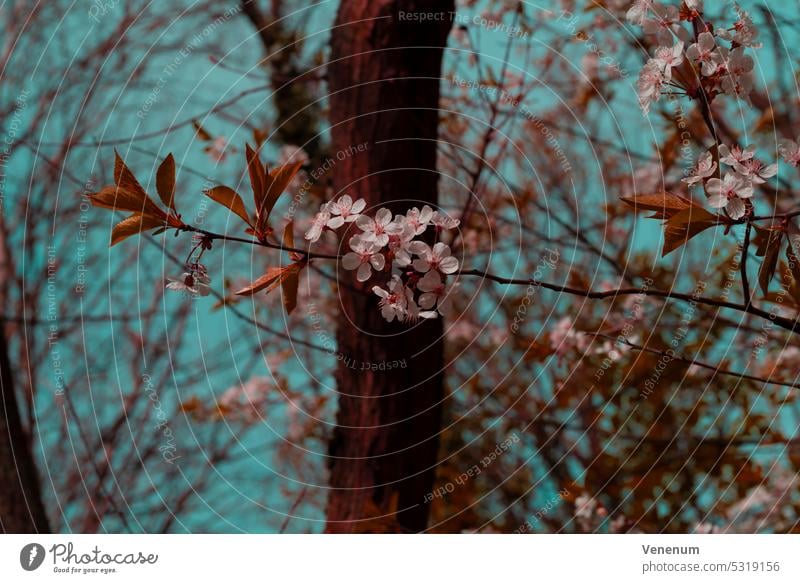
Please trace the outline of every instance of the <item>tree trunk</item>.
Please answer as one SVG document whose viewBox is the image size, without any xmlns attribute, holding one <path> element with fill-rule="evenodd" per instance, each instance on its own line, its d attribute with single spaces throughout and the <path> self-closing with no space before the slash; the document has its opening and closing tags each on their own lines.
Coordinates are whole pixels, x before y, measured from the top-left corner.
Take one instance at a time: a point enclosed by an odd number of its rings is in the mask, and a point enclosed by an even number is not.
<svg viewBox="0 0 800 583">
<path fill-rule="evenodd" d="M 32 455 L 21 423 L 15 391 L 5 332 L 0 324 L 0 527 L 4 533 L 48 533 L 49 528 L 41 494 L 39 482 Z"/>
<path fill-rule="evenodd" d="M 432 488 L 436 468 L 444 393 L 442 327 L 441 319 L 410 324 L 388 323 L 381 316 L 372 288 L 376 278 L 360 285 L 352 272 L 341 271 L 340 312 L 337 337 L 340 360 L 337 372 L 339 396 L 337 424 L 330 448 L 330 486 L 326 531 L 336 532 L 422 531 L 426 526 L 429 508 L 425 498 Z M 436 164 L 439 87 L 443 50 L 451 24 L 452 0 L 350 0 L 341 3 L 333 35 L 329 74 L 332 135 L 333 185 L 338 197 L 346 193 L 366 200 L 369 213 L 384 205 L 395 213 L 426 204 L 436 208 L 437 198 Z M 442 15 L 435 19 L 417 20 L 407 15 L 421 13 Z M 348 234 L 341 241 L 346 246 Z"/>
</svg>

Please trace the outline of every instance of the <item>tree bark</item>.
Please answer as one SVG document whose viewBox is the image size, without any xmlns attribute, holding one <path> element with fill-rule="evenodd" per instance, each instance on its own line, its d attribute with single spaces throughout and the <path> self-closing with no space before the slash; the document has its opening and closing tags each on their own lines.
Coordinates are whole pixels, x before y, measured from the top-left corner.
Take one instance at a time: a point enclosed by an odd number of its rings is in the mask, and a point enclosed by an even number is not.
<svg viewBox="0 0 800 583">
<path fill-rule="evenodd" d="M 340 358 L 336 377 L 339 393 L 337 424 L 329 450 L 330 489 L 327 510 L 327 532 L 417 532 L 426 528 L 429 508 L 424 499 L 432 487 L 436 468 L 444 393 L 442 327 L 441 319 L 407 324 L 385 322 L 380 313 L 375 295 L 370 291 L 377 278 L 359 285 L 353 273 L 340 270 L 340 314 L 336 333 Z M 426 204 L 436 208 L 438 178 L 436 170 L 439 87 L 443 50 L 451 24 L 452 0 L 350 0 L 341 3 L 331 42 L 332 52 L 329 74 L 332 136 L 333 185 L 337 196 L 346 194 L 367 200 L 367 213 L 383 206 L 397 213 Z M 414 13 L 441 14 L 433 19 L 419 20 L 407 16 Z M 341 245 L 346 245 L 351 233 L 344 233 Z"/>
<path fill-rule="evenodd" d="M 41 495 L 41 491 L 32 453 L 29 448 L 27 439 L 21 423 L 5 333 L 0 324 L 0 529 L 6 533 L 49 533 L 49 526 Z"/>
</svg>

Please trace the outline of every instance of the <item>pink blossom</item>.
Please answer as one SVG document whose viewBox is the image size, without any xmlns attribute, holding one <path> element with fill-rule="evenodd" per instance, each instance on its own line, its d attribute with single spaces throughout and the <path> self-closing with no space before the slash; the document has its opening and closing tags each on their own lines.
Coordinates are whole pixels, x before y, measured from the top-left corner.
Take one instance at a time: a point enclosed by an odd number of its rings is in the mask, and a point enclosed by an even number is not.
<svg viewBox="0 0 800 583">
<path fill-rule="evenodd" d="M 212 162 L 219 163 L 224 162 L 228 153 L 228 142 L 224 137 L 220 136 L 213 140 L 212 144 L 206 147 L 205 151 Z"/>
<path fill-rule="evenodd" d="M 560 357 L 574 349 L 585 350 L 587 346 L 587 341 L 586 337 L 575 330 L 573 322 L 570 317 L 565 317 L 558 321 L 551 331 L 549 337 L 551 347 Z"/>
<path fill-rule="evenodd" d="M 362 199 L 358 199 L 355 203 L 349 195 L 343 195 L 338 201 L 329 203 L 328 208 L 332 216 L 328 221 L 327 226 L 333 229 L 337 229 L 347 223 L 353 222 L 358 219 L 360 214 L 366 206 L 366 202 Z"/>
<path fill-rule="evenodd" d="M 735 166 L 753 158 L 755 154 L 756 149 L 755 145 L 751 145 L 743 149 L 738 146 L 734 146 L 731 148 L 722 143 L 719 147 L 720 162 L 729 166 Z"/>
<path fill-rule="evenodd" d="M 357 226 L 363 231 L 362 238 L 366 241 L 374 242 L 378 247 L 382 248 L 388 244 L 390 234 L 394 234 L 398 233 L 402 226 L 392 222 L 392 214 L 390 210 L 385 208 L 380 208 L 377 212 L 374 218 L 363 215 L 359 217 L 356 222 Z"/>
<path fill-rule="evenodd" d="M 431 222 L 434 214 L 433 210 L 428 205 L 424 205 L 421 210 L 415 207 L 406 212 L 406 223 L 413 228 L 415 236 L 423 233 Z"/>
<path fill-rule="evenodd" d="M 755 184 L 763 184 L 768 179 L 776 175 L 778 171 L 778 164 L 766 165 L 757 159 L 753 158 L 734 165 L 737 172 Z"/>
<path fill-rule="evenodd" d="M 348 270 L 357 270 L 357 281 L 362 282 L 366 281 L 372 276 L 372 268 L 380 272 L 385 266 L 385 258 L 380 252 L 380 247 L 373 242 L 364 240 L 362 237 L 356 235 L 350 238 L 350 246 L 353 251 L 346 253 L 342 259 L 342 266 Z"/>
<path fill-rule="evenodd" d="M 719 37 L 733 42 L 744 47 L 760 48 L 762 44 L 755 41 L 758 35 L 758 31 L 749 14 L 736 3 L 735 8 L 739 19 L 735 22 L 732 30 L 726 29 L 719 29 L 715 32 Z"/>
<path fill-rule="evenodd" d="M 744 54 L 744 47 L 739 47 L 731 51 L 725 63 L 728 72 L 722 77 L 721 84 L 722 91 L 727 95 L 736 96 L 747 98 L 752 90 L 753 84 L 753 74 L 754 62 L 751 56 Z"/>
<path fill-rule="evenodd" d="M 417 287 L 422 293 L 419 299 L 419 304 L 422 309 L 430 310 L 436 308 L 441 315 L 446 316 L 450 313 L 451 309 L 452 292 L 458 283 L 447 284 L 443 282 L 440 274 L 433 270 L 426 273 L 424 277 L 419 280 Z"/>
<path fill-rule="evenodd" d="M 179 279 L 168 278 L 168 282 L 166 288 L 173 291 L 180 291 L 192 296 L 207 296 L 210 292 L 210 279 L 206 267 L 199 263 L 192 263 L 186 266 L 187 271 L 183 273 Z"/>
<path fill-rule="evenodd" d="M 778 146 L 778 151 L 784 161 L 795 167 L 800 163 L 800 145 L 795 141 L 787 139 L 781 139 Z"/>
<path fill-rule="evenodd" d="M 397 221 L 397 227 L 393 228 L 391 234 L 389 235 L 388 248 L 393 257 L 393 262 L 400 267 L 407 267 L 411 262 L 411 247 L 415 233 L 414 227 L 403 221 Z"/>
<path fill-rule="evenodd" d="M 684 60 L 683 54 L 684 42 L 679 42 L 671 47 L 659 47 L 656 51 L 655 58 L 662 65 L 664 74 L 664 80 L 667 82 L 671 81 L 672 77 L 672 69 L 679 66 Z"/>
<path fill-rule="evenodd" d="M 716 178 L 712 178 L 707 181 L 705 187 L 710 197 L 707 201 L 712 208 L 724 208 L 733 219 L 739 219 L 743 217 L 745 213 L 745 205 L 743 199 L 747 199 L 753 196 L 753 187 L 751 183 L 732 173 L 726 173 L 723 180 Z"/>
<path fill-rule="evenodd" d="M 706 152 L 699 157 L 697 165 L 691 174 L 682 180 L 686 184 L 691 185 L 695 184 L 713 175 L 717 168 L 717 163 L 713 161 L 712 153 Z"/>
<path fill-rule="evenodd" d="M 457 259 L 451 255 L 451 248 L 446 244 L 441 242 L 437 243 L 431 248 L 426 243 L 419 241 L 415 241 L 411 249 L 419 257 L 413 261 L 413 266 L 415 270 L 421 273 L 426 273 L 431 270 L 435 270 L 445 274 L 451 274 L 456 272 L 459 267 L 459 263 Z"/>
<path fill-rule="evenodd" d="M 312 225 L 306 233 L 305 235 L 305 239 L 313 243 L 319 240 L 324 229 L 331 217 L 331 213 L 328 209 L 328 203 L 324 203 L 320 208 L 320 210 L 314 217 Z"/>
<path fill-rule="evenodd" d="M 640 105 L 644 113 L 648 113 L 651 104 L 660 98 L 662 88 L 665 82 L 664 72 L 664 68 L 660 61 L 651 58 L 645 65 L 642 70 L 637 84 L 637 88 Z"/>
<path fill-rule="evenodd" d="M 446 213 L 442 211 L 434 211 L 431 216 L 430 222 L 438 228 L 444 230 L 450 230 L 458 227 L 460 223 L 460 220 L 451 217 Z"/>
<path fill-rule="evenodd" d="M 278 163 L 282 165 L 289 163 L 300 163 L 304 166 L 308 164 L 310 160 L 308 154 L 303 148 L 293 145 L 284 145 L 280 151 Z"/>
<path fill-rule="evenodd" d="M 722 63 L 724 59 L 723 55 L 718 51 L 716 51 L 716 43 L 713 35 L 708 32 L 703 32 L 697 37 L 699 41 L 689 46 L 686 52 L 687 58 L 693 62 L 701 65 L 701 74 L 704 76 L 710 76 L 714 74 Z"/>
<path fill-rule="evenodd" d="M 405 287 L 398 276 L 394 275 L 388 285 L 388 291 L 378 286 L 373 286 L 372 291 L 380 298 L 379 303 L 382 315 L 386 321 L 391 322 L 396 318 L 401 322 L 406 318 L 407 312 L 408 300 Z"/>
<path fill-rule="evenodd" d="M 633 24 L 639 25 L 641 26 L 644 22 L 653 6 L 655 0 L 635 0 L 629 10 L 627 11 L 626 16 L 627 20 Z"/>
</svg>

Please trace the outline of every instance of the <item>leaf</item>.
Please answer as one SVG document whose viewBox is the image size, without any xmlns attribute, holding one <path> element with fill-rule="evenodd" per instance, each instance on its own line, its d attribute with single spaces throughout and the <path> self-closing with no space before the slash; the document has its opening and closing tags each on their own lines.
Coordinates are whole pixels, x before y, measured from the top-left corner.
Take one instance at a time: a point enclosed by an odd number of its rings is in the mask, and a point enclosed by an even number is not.
<svg viewBox="0 0 800 583">
<path fill-rule="evenodd" d="M 666 192 L 663 192 L 626 197 L 621 197 L 622 201 L 633 208 L 637 211 L 654 211 L 654 214 L 647 218 L 668 219 L 682 211 L 693 207 L 698 209 L 702 207 L 692 204 L 692 201 L 682 196 Z"/>
<path fill-rule="evenodd" d="M 143 198 L 147 198 L 147 195 L 145 191 L 138 181 L 119 155 L 115 149 L 115 159 L 114 180 L 116 185 L 122 189 L 129 191 Z"/>
<path fill-rule="evenodd" d="M 161 219 L 140 214 L 134 214 L 120 222 L 113 228 L 111 235 L 110 248 L 127 238 L 158 227 L 163 227 L 164 223 Z"/>
<path fill-rule="evenodd" d="M 164 204 L 170 209 L 175 210 L 174 204 L 175 182 L 175 163 L 173 155 L 170 153 L 157 169 L 156 186 L 159 196 Z"/>
<path fill-rule="evenodd" d="M 293 221 L 290 221 L 284 229 L 283 236 L 283 247 L 290 249 L 294 248 L 293 225 Z"/>
<path fill-rule="evenodd" d="M 268 269 L 265 274 L 260 277 L 250 285 L 235 292 L 236 295 L 251 295 L 266 289 L 268 293 L 278 286 L 283 278 L 286 277 L 286 271 L 292 267 L 290 266 L 286 267 L 273 267 Z"/>
<path fill-rule="evenodd" d="M 112 210 L 130 211 L 136 213 L 141 213 L 156 217 L 165 218 L 165 213 L 148 197 L 143 193 L 133 191 L 116 186 L 106 186 L 98 192 L 89 195 L 91 203 L 95 206 Z"/>
<path fill-rule="evenodd" d="M 768 293 L 769 285 L 774 276 L 776 269 L 783 237 L 783 230 L 770 230 L 766 237 L 766 242 L 759 246 L 759 252 L 764 258 L 759 270 L 758 279 L 763 293 Z"/>
<path fill-rule="evenodd" d="M 800 285 L 800 260 L 797 256 L 792 243 L 791 237 L 787 237 L 787 244 L 786 255 L 788 263 L 788 267 L 796 283 Z"/>
<path fill-rule="evenodd" d="M 197 120 L 193 120 L 192 123 L 196 131 L 197 137 L 202 141 L 209 141 L 213 140 L 213 136 L 206 131 Z"/>
<path fill-rule="evenodd" d="M 252 226 L 252 222 L 249 216 L 245 206 L 239 194 L 229 187 L 220 185 L 205 191 L 205 194 L 214 201 L 226 207 L 245 221 L 248 225 Z"/>
<path fill-rule="evenodd" d="M 283 303 L 287 314 L 290 315 L 296 309 L 299 284 L 299 275 L 302 268 L 302 264 L 294 263 L 287 268 L 287 274 L 281 281 L 281 286 L 283 294 Z"/>
<path fill-rule="evenodd" d="M 690 239 L 707 229 L 716 226 L 720 224 L 717 216 L 700 207 L 692 205 L 690 207 L 678 212 L 670 217 L 664 224 L 664 246 L 662 252 L 662 257 L 684 244 Z"/>
<path fill-rule="evenodd" d="M 253 138 L 257 148 L 259 148 L 262 146 L 268 135 L 267 131 L 257 128 L 253 128 Z"/>
<path fill-rule="evenodd" d="M 246 158 L 251 186 L 253 193 L 256 212 L 256 217 L 261 217 L 261 210 L 265 196 L 266 180 L 267 180 L 265 167 L 261 162 L 258 153 L 251 148 L 249 144 L 246 144 Z"/>
<path fill-rule="evenodd" d="M 266 226 L 266 222 L 279 197 L 286 189 L 294 177 L 302 166 L 302 162 L 295 162 L 278 167 L 272 170 L 266 179 L 265 186 L 265 194 L 263 206 L 258 217 L 264 217 L 264 222 L 262 226 Z"/>
</svg>

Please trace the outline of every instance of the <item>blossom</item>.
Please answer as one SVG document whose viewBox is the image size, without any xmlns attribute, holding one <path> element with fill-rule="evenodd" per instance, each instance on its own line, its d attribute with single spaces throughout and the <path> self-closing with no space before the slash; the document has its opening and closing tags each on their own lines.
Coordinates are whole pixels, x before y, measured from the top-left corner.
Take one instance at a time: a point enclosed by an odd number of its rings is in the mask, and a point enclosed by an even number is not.
<svg viewBox="0 0 800 583">
<path fill-rule="evenodd" d="M 328 208 L 332 216 L 328 221 L 327 226 L 331 228 L 336 229 L 347 223 L 356 221 L 360 214 L 366 206 L 366 202 L 362 199 L 359 199 L 354 202 L 349 195 L 343 195 L 338 201 L 329 203 Z"/>
<path fill-rule="evenodd" d="M 665 82 L 664 72 L 664 68 L 660 61 L 651 58 L 645 65 L 642 70 L 637 85 L 637 89 L 640 105 L 646 115 L 649 111 L 650 105 L 660 98 L 662 86 Z"/>
<path fill-rule="evenodd" d="M 219 163 L 224 162 L 228 153 L 228 141 L 222 136 L 215 138 L 211 144 L 204 149 L 212 162 Z"/>
<path fill-rule="evenodd" d="M 720 162 L 729 166 L 735 166 L 753 158 L 755 154 L 756 145 L 751 145 L 743 149 L 738 146 L 734 146 L 730 149 L 727 145 L 723 144 L 719 146 Z"/>
<path fill-rule="evenodd" d="M 396 234 L 403 227 L 397 223 L 392 224 L 392 214 L 390 210 L 385 208 L 381 208 L 377 212 L 374 218 L 362 215 L 358 217 L 356 224 L 364 233 L 360 236 L 366 241 L 373 241 L 380 249 L 388 244 L 390 234 Z"/>
<path fill-rule="evenodd" d="M 293 145 L 284 145 L 281 149 L 278 161 L 280 165 L 284 165 L 288 163 L 300 163 L 304 166 L 308 164 L 310 160 L 309 156 L 303 148 Z"/>
<path fill-rule="evenodd" d="M 680 21 L 680 13 L 677 7 L 670 5 L 664 6 L 657 4 L 653 4 L 652 7 L 653 18 L 647 18 L 642 23 L 643 29 L 646 35 L 654 36 L 657 44 L 667 46 L 672 44 L 674 35 L 674 27 L 672 26 Z M 677 28 L 675 32 L 681 32 L 685 29 Z"/>
<path fill-rule="evenodd" d="M 305 235 L 305 239 L 313 243 L 319 240 L 320 237 L 324 228 L 331 218 L 331 214 L 328 209 L 329 203 L 324 203 L 320 208 L 319 212 L 314 217 L 312 225 L 306 233 Z"/>
<path fill-rule="evenodd" d="M 365 240 L 361 237 L 357 235 L 350 238 L 350 246 L 353 251 L 346 253 L 342 259 L 342 266 L 348 270 L 357 270 L 357 281 L 362 282 L 367 281 L 371 276 L 373 268 L 378 271 L 383 270 L 385 263 L 385 258 L 380 252 L 380 247 L 373 242 Z"/>
<path fill-rule="evenodd" d="M 710 76 L 715 73 L 724 60 L 723 56 L 720 52 L 715 50 L 716 44 L 714 36 L 708 32 L 703 32 L 698 37 L 698 42 L 691 44 L 686 51 L 687 58 L 692 61 L 701 65 L 701 74 L 704 76 Z"/>
<path fill-rule="evenodd" d="M 597 510 L 598 504 L 595 499 L 587 494 L 582 494 L 575 499 L 575 508 L 574 515 L 576 518 L 591 519 Z"/>
<path fill-rule="evenodd" d="M 758 35 L 758 31 L 749 14 L 736 3 L 735 8 L 739 19 L 735 22 L 732 30 L 726 29 L 717 29 L 716 34 L 722 38 L 733 42 L 744 47 L 760 48 L 761 44 L 755 41 Z"/>
<path fill-rule="evenodd" d="M 435 307 L 441 315 L 446 316 L 451 312 L 452 289 L 457 286 L 457 283 L 447 285 L 442 279 L 440 275 L 437 271 L 429 271 L 417 282 L 417 289 L 424 293 L 420 294 L 419 303 L 420 307 L 426 310 L 430 310 Z"/>
<path fill-rule="evenodd" d="M 727 95 L 747 97 L 752 89 L 753 85 L 753 74 L 754 62 L 751 56 L 744 53 L 744 47 L 738 47 L 729 53 L 728 57 L 725 63 L 728 72 L 722 77 L 721 84 L 722 91 Z"/>
<path fill-rule="evenodd" d="M 778 151 L 784 161 L 795 167 L 800 163 L 800 145 L 795 141 L 787 139 L 779 140 Z"/>
<path fill-rule="evenodd" d="M 168 278 L 167 289 L 175 291 L 181 291 L 193 296 L 207 296 L 210 292 L 210 279 L 205 266 L 199 263 L 193 263 L 186 266 L 187 271 L 182 274 L 180 279 Z"/>
<path fill-rule="evenodd" d="M 652 8 L 655 0 L 635 0 L 633 4 L 627 12 L 626 15 L 626 19 L 633 24 L 642 25 L 647 17 L 648 13 Z"/>
<path fill-rule="evenodd" d="M 395 264 L 399 267 L 407 267 L 411 262 L 411 249 L 415 233 L 414 227 L 406 222 L 401 221 L 397 221 L 397 227 L 393 227 L 390 236 L 389 234 L 388 248 Z"/>
<path fill-rule="evenodd" d="M 767 179 L 776 175 L 778 170 L 778 164 L 766 165 L 758 159 L 753 158 L 737 164 L 734 167 L 738 173 L 748 179 L 751 183 L 760 184 L 764 183 Z"/>
<path fill-rule="evenodd" d="M 683 61 L 683 54 L 684 42 L 679 42 L 671 47 L 660 47 L 656 50 L 655 59 L 663 68 L 664 81 L 669 82 L 672 78 L 672 69 L 679 66 Z"/>
<path fill-rule="evenodd" d="M 407 314 L 408 300 L 405 287 L 399 277 L 394 275 L 388 285 L 388 291 L 378 286 L 373 286 L 372 291 L 380 298 L 379 303 L 382 315 L 388 322 L 392 322 L 396 318 L 400 321 L 404 320 Z"/>
<path fill-rule="evenodd" d="M 428 225 L 430 224 L 434 214 L 433 210 L 428 205 L 424 205 L 421 210 L 415 207 L 406 212 L 405 223 L 410 226 L 413 227 L 415 235 L 420 235 L 426 230 Z"/>
<path fill-rule="evenodd" d="M 595 350 L 596 354 L 604 355 L 613 362 L 619 361 L 623 356 L 623 355 L 631 350 L 631 346 L 627 342 L 633 343 L 637 341 L 639 337 L 635 336 L 626 342 L 622 342 L 609 340 L 605 341 L 602 345 Z"/>
<path fill-rule="evenodd" d="M 415 241 L 411 247 L 412 251 L 420 257 L 413 261 L 413 266 L 415 270 L 421 273 L 427 273 L 428 271 L 435 270 L 445 274 L 451 274 L 456 272 L 460 266 L 457 258 L 451 256 L 451 248 L 446 244 L 441 242 L 437 243 L 431 248 L 426 243 L 419 241 Z"/>
<path fill-rule="evenodd" d="M 562 355 L 575 348 L 584 351 L 587 345 L 587 340 L 585 336 L 574 329 L 573 320 L 569 317 L 564 317 L 556 323 L 549 335 L 550 345 L 556 354 Z"/>
<path fill-rule="evenodd" d="M 710 196 L 708 203 L 713 208 L 724 208 L 733 219 L 739 219 L 743 217 L 745 213 L 745 207 L 744 200 L 753 196 L 753 187 L 751 183 L 736 175 L 731 173 L 726 173 L 723 180 L 716 178 L 709 179 L 706 183 L 706 190 Z"/>
<path fill-rule="evenodd" d="M 393 321 L 395 318 L 399 321 L 414 321 L 421 317 L 427 319 L 436 317 L 436 312 L 430 311 L 420 311 L 419 306 L 415 303 L 412 290 L 407 286 L 403 282 L 397 275 L 393 275 L 388 285 L 388 290 L 384 289 L 379 286 L 375 286 L 371 289 L 380 298 L 379 302 L 382 316 L 389 322 Z"/>
<path fill-rule="evenodd" d="M 717 164 L 714 160 L 710 152 L 706 152 L 699 157 L 699 158 L 696 166 L 692 173 L 681 181 L 691 186 L 713 175 L 717 168 Z"/>
<path fill-rule="evenodd" d="M 442 230 L 450 230 L 458 227 L 460 223 L 460 220 L 451 217 L 446 213 L 442 211 L 434 211 L 431 216 L 430 222 L 438 228 Z"/>
</svg>

